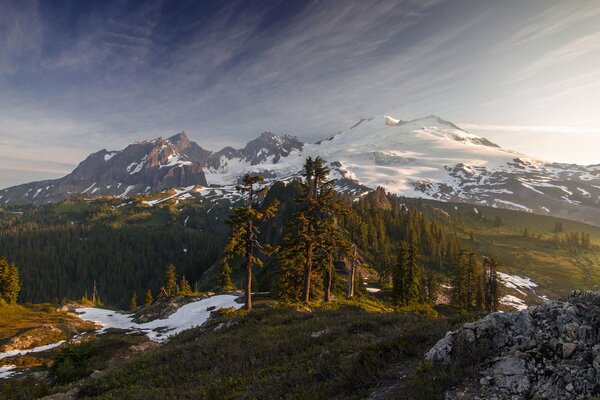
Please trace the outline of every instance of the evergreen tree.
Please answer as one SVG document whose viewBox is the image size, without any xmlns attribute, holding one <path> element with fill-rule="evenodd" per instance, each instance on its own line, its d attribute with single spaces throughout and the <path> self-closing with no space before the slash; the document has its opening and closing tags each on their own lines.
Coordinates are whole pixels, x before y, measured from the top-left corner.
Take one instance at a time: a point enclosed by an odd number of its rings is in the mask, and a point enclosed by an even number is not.
<svg viewBox="0 0 600 400">
<path fill-rule="evenodd" d="M 13 304 L 17 303 L 18 298 L 21 288 L 19 271 L 15 263 L 9 263 L 6 258 L 0 258 L 0 299 L 10 304 Z"/>
<path fill-rule="evenodd" d="M 137 309 L 137 293 L 134 291 L 132 296 L 130 302 L 129 308 L 131 312 L 135 312 Z"/>
<path fill-rule="evenodd" d="M 147 289 L 145 296 L 144 305 L 145 306 L 149 306 L 149 305 L 153 304 L 154 300 L 152 292 L 150 289 Z"/>
<path fill-rule="evenodd" d="M 246 207 L 235 207 L 228 221 L 231 231 L 222 259 L 222 263 L 228 266 L 229 262 L 237 256 L 242 256 L 244 260 L 246 276 L 245 291 L 245 307 L 248 311 L 252 309 L 252 299 L 251 294 L 252 290 L 253 270 L 255 266 L 261 267 L 264 264 L 257 254 L 267 254 L 268 252 L 261 244 L 258 239 L 259 230 L 257 226 L 258 222 L 267 220 L 275 215 L 279 203 L 275 201 L 261 210 L 258 209 L 256 203 L 256 197 L 265 192 L 267 188 L 258 189 L 256 186 L 264 181 L 263 177 L 246 174 L 243 179 L 243 184 L 237 186 L 237 190 L 247 196 L 246 201 Z"/>
<path fill-rule="evenodd" d="M 396 264 L 393 269 L 392 275 L 393 291 L 393 296 L 398 304 L 406 304 L 408 297 L 408 284 L 406 281 L 408 266 L 408 242 L 401 241 L 399 245 Z"/>
<path fill-rule="evenodd" d="M 229 264 L 225 262 L 221 262 L 221 266 L 219 275 L 218 279 L 219 289 L 225 292 L 237 290 L 231 277 L 232 270 Z"/>
<path fill-rule="evenodd" d="M 467 309 L 468 305 L 468 293 L 469 289 L 468 284 L 468 269 L 469 267 L 468 262 L 469 254 L 466 252 L 462 251 L 457 254 L 453 272 L 453 283 L 452 302 L 457 305 L 462 309 Z"/>
<path fill-rule="evenodd" d="M 335 180 L 328 180 L 329 170 L 321 156 L 314 159 L 310 157 L 306 159 L 303 172 L 304 180 L 301 186 L 301 193 L 298 199 L 300 209 L 295 215 L 290 224 L 288 233 L 284 237 L 282 250 L 279 259 L 279 274 L 278 287 L 281 297 L 294 299 L 298 296 L 297 285 L 297 279 L 301 278 L 300 300 L 307 305 L 310 301 L 313 283 L 319 285 L 319 281 L 314 280 L 322 275 L 323 297 L 324 302 L 330 301 L 332 297 L 332 284 L 335 272 L 334 265 L 335 259 L 347 255 L 350 250 L 350 246 L 338 223 L 338 217 L 347 214 L 346 208 L 335 196 L 332 186 Z"/>
<path fill-rule="evenodd" d="M 393 292 L 397 302 L 403 305 L 408 305 L 417 303 L 422 301 L 421 268 L 419 262 L 419 252 L 416 244 L 412 244 L 402 241 L 399 246 L 396 266 L 393 275 Z"/>
<path fill-rule="evenodd" d="M 405 280 L 406 284 L 406 304 L 411 304 L 418 303 L 421 299 L 421 268 L 419 262 L 419 251 L 416 245 L 412 244 L 408 249 L 407 272 Z"/>
<path fill-rule="evenodd" d="M 498 263 L 495 259 L 488 257 L 484 257 L 484 269 L 483 274 L 484 278 L 483 280 L 484 296 L 483 306 L 486 312 L 489 313 L 497 311 L 499 300 L 499 284 L 497 274 Z"/>
<path fill-rule="evenodd" d="M 165 284 L 164 288 L 167 296 L 174 296 L 177 292 L 177 280 L 176 267 L 172 264 L 168 264 L 165 275 Z"/>
<path fill-rule="evenodd" d="M 192 290 L 190 285 L 188 281 L 186 280 L 185 276 L 183 276 L 180 283 L 180 288 L 179 293 L 182 295 L 187 296 L 192 294 Z"/>
</svg>

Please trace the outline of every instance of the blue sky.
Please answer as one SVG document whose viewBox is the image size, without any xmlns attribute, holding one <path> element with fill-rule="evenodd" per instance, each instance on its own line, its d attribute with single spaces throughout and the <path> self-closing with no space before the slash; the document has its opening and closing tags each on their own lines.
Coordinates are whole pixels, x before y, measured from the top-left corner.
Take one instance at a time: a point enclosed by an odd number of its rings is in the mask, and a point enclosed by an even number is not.
<svg viewBox="0 0 600 400">
<path fill-rule="evenodd" d="M 305 140 L 317 140 L 354 124 L 359 118 L 387 114 L 404 120 L 434 113 L 507 147 L 550 160 L 600 164 L 600 5 L 598 1 L 505 0 L 323 1 L 60 1 L 0 0 L 0 187 L 66 174 L 89 153 L 103 148 L 118 149 L 135 140 L 165 136 L 184 130 L 203 147 L 216 150 L 225 145 L 239 146 L 264 131 L 293 134 Z"/>
</svg>

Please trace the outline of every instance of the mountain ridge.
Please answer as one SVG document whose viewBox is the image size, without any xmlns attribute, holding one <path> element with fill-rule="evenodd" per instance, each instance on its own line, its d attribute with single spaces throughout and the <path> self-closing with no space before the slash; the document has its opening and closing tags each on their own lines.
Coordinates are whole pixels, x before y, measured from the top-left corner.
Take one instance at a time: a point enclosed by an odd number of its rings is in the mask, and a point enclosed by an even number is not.
<svg viewBox="0 0 600 400">
<path fill-rule="evenodd" d="M 329 162 L 333 178 L 339 179 L 337 190 L 356 195 L 361 195 L 380 186 L 392 193 L 409 197 L 418 197 L 512 209 L 554 216 L 600 225 L 600 169 L 590 166 L 556 163 L 537 159 L 515 151 L 505 149 L 486 139 L 470 133 L 451 122 L 434 115 L 405 121 L 386 115 L 362 119 L 348 129 L 315 143 L 304 143 L 293 136 L 264 132 L 241 148 L 226 147 L 217 151 L 207 150 L 188 138 L 184 131 L 169 137 L 136 142 L 118 151 L 102 150 L 92 154 L 82 161 L 73 172 L 60 179 L 30 183 L 0 190 L 0 204 L 42 204 L 67 198 L 73 195 L 127 197 L 136 194 L 148 194 L 174 187 L 194 187 L 221 188 L 222 194 L 233 191 L 240 178 L 246 173 L 262 174 L 269 180 L 283 180 L 298 177 L 306 156 L 321 156 Z"/>
</svg>

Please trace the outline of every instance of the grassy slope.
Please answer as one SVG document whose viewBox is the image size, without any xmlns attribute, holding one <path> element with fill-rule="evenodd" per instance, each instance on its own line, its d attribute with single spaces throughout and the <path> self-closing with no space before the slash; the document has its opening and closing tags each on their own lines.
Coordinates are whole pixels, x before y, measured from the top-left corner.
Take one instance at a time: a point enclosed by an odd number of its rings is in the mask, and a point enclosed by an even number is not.
<svg viewBox="0 0 600 400">
<path fill-rule="evenodd" d="M 381 387 L 401 382 L 403 375 L 412 376 L 424 352 L 444 334 L 448 327 L 447 320 L 408 313 L 392 313 L 379 307 L 339 304 L 310 312 L 262 303 L 261 307 L 249 314 L 242 311 L 223 315 L 200 329 L 193 329 L 180 335 L 161 348 L 141 355 L 97 381 L 87 384 L 80 395 L 86 398 L 119 399 L 257 399 L 333 399 L 362 398 Z M 441 386 L 429 385 L 425 390 L 411 381 L 411 386 L 421 388 L 412 398 L 436 398 Z M 231 323 L 228 328 L 216 329 L 220 323 Z"/>
<path fill-rule="evenodd" d="M 581 223 L 540 215 L 510 210 L 460 204 L 455 204 L 424 201 L 427 207 L 431 208 L 441 220 L 445 218 L 443 214 L 435 211 L 441 209 L 449 214 L 450 218 L 446 223 L 455 228 L 463 246 L 478 252 L 492 256 L 500 261 L 502 271 L 514 274 L 527 276 L 540 286 L 536 293 L 552 297 L 564 296 L 574 289 L 598 289 L 600 282 L 600 227 L 592 226 Z M 596 247 L 589 251 L 573 254 L 565 249 L 556 249 L 552 243 L 553 231 L 556 222 L 563 222 L 564 232 L 585 232 L 590 234 L 591 243 Z M 500 217 L 503 223 L 500 227 L 493 226 L 496 215 Z M 523 231 L 526 227 L 531 237 L 523 238 Z M 470 232 L 474 233 L 475 241 L 470 240 Z M 563 237 L 565 233 L 558 233 L 559 237 Z"/>
<path fill-rule="evenodd" d="M 55 342 L 67 338 L 67 331 L 78 328 L 93 328 L 93 324 L 83 323 L 80 319 L 70 316 L 63 312 L 56 311 L 55 306 L 48 304 L 37 304 L 35 305 L 4 305 L 0 306 L 0 345 L 10 338 L 20 333 L 45 325 L 51 325 L 60 329 L 62 333 L 47 337 L 38 337 L 39 341 L 36 346 Z"/>
</svg>

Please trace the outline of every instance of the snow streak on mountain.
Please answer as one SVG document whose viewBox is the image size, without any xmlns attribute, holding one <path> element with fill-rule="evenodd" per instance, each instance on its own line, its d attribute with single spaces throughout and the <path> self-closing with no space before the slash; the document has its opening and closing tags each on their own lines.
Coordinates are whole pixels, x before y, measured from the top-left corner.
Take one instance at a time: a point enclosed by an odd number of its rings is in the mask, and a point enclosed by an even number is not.
<svg viewBox="0 0 600 400">
<path fill-rule="evenodd" d="M 190 192 L 207 196 L 230 197 L 243 173 L 260 173 L 270 180 L 287 180 L 298 176 L 307 156 L 321 156 L 331 164 L 333 178 L 338 178 L 337 189 L 350 194 L 360 195 L 379 186 L 399 195 L 469 203 L 551 215 L 600 225 L 600 167 L 547 162 L 502 148 L 484 138 L 469 133 L 452 123 L 434 116 L 407 121 L 382 116 L 360 121 L 352 127 L 333 136 L 313 144 L 305 144 L 290 135 L 280 137 L 267 131 L 241 149 L 228 147 L 216 152 L 205 150 L 181 133 L 167 139 L 137 142 L 120 151 L 100 151 L 89 156 L 70 174 L 61 179 L 37 182 L 0 190 L 0 204 L 40 204 L 64 199 L 74 195 L 127 197 L 136 194 L 148 194 L 175 187 L 188 187 L 175 193 L 190 197 Z"/>
</svg>

